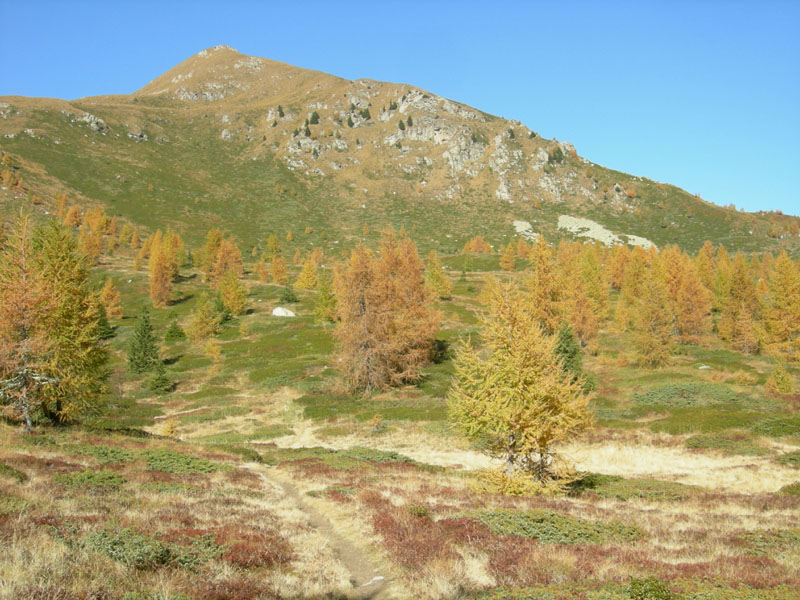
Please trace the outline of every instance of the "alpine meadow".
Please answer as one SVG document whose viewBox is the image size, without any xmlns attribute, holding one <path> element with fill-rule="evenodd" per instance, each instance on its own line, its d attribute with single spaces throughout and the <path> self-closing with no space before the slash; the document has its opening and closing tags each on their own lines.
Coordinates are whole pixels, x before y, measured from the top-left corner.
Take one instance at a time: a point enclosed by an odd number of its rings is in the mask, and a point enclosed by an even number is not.
<svg viewBox="0 0 800 600">
<path fill-rule="evenodd" d="M 474 599 L 479 600 L 790 600 L 800 596 L 800 218 L 777 211 L 750 212 L 717 205 L 669 184 L 608 169 L 581 156 L 573 145 L 412 85 L 342 78 L 214 46 L 190 57 L 134 93 L 67 100 L 0 96 L 0 600 Z"/>
</svg>

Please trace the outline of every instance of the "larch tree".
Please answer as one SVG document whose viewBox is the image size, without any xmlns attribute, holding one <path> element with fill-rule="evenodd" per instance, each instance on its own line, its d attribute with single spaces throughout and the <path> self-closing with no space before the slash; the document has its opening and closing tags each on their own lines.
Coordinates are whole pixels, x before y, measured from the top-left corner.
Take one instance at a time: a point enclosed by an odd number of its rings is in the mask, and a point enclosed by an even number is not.
<svg viewBox="0 0 800 600">
<path fill-rule="evenodd" d="M 800 363 L 800 267 L 791 260 L 783 250 L 772 266 L 768 284 L 767 304 L 765 313 L 769 344 L 768 349 L 770 353 L 795 363 Z"/>
<path fill-rule="evenodd" d="M 36 260 L 55 302 L 55 308 L 49 312 L 45 321 L 51 345 L 47 367 L 49 374 L 58 380 L 57 384 L 44 388 L 42 410 L 45 416 L 53 422 L 69 422 L 84 413 L 95 411 L 106 388 L 109 354 L 106 345 L 102 343 L 100 321 L 103 309 L 89 279 L 87 259 L 78 252 L 74 239 L 70 231 L 51 221 L 38 230 L 35 237 Z"/>
<path fill-rule="evenodd" d="M 619 297 L 617 304 L 615 317 L 618 327 L 622 330 L 630 329 L 637 304 L 643 292 L 643 288 L 649 272 L 649 256 L 641 247 L 637 246 L 631 252 L 625 270 Z"/>
<path fill-rule="evenodd" d="M 587 398 L 555 352 L 557 339 L 544 333 L 538 321 L 530 312 L 522 295 L 510 283 L 494 286 L 488 312 L 482 318 L 481 338 L 484 348 L 480 351 L 467 342 L 459 348 L 454 362 L 456 375 L 447 398 L 450 418 L 469 439 L 481 441 L 491 455 L 504 461 L 503 471 L 486 473 L 486 486 L 493 491 L 509 493 L 536 493 L 561 491 L 568 482 L 574 479 L 574 471 L 560 460 L 556 450 L 558 444 L 572 439 L 589 427 L 592 421 Z"/>
<path fill-rule="evenodd" d="M 314 289 L 317 285 L 318 276 L 317 271 L 317 265 L 310 255 L 305 261 L 294 285 L 295 288 L 301 290 L 307 290 Z"/>
<path fill-rule="evenodd" d="M 697 343 L 701 337 L 710 331 L 711 325 L 712 294 L 703 284 L 693 261 L 675 246 L 668 246 L 660 253 L 659 264 L 670 302 L 670 307 L 675 317 L 675 331 L 678 341 L 685 343 Z"/>
<path fill-rule="evenodd" d="M 353 251 L 348 261 L 335 270 L 334 291 L 336 298 L 337 327 L 334 332 L 337 344 L 337 361 L 344 385 L 350 390 L 368 393 L 388 387 L 418 380 L 423 366 L 430 361 L 434 338 L 441 320 L 440 314 L 432 308 L 429 293 L 424 283 L 424 266 L 418 255 L 416 245 L 405 235 L 388 232 L 383 236 L 379 256 L 375 257 L 361 244 Z"/>
<path fill-rule="evenodd" d="M 163 239 L 160 235 L 152 244 L 149 265 L 150 278 L 149 289 L 149 294 L 154 307 L 163 307 L 167 305 L 172 297 L 172 277 L 168 258 L 163 246 Z"/>
<path fill-rule="evenodd" d="M 223 276 L 229 271 L 234 273 L 237 278 L 241 277 L 243 272 L 243 263 L 241 253 L 233 240 L 226 238 L 221 241 L 217 250 L 215 259 L 211 274 L 211 281 L 216 288 L 221 281 Z"/>
<path fill-rule="evenodd" d="M 731 341 L 735 336 L 734 332 L 737 327 L 737 319 L 741 325 L 749 321 L 757 320 L 760 316 L 760 305 L 755 285 L 746 260 L 742 253 L 737 253 L 731 265 L 726 288 L 726 296 L 719 298 L 721 306 L 721 314 L 717 326 L 720 337 L 725 340 Z M 747 313 L 746 317 L 741 313 Z"/>
<path fill-rule="evenodd" d="M 207 294 L 202 294 L 188 319 L 188 323 L 186 329 L 186 334 L 190 341 L 194 342 L 206 340 L 220 331 L 220 326 L 219 317 L 213 303 Z"/>
<path fill-rule="evenodd" d="M 277 254 L 272 257 L 271 261 L 270 270 L 272 282 L 279 285 L 285 285 L 288 281 L 288 272 L 286 262 L 280 254 Z"/>
<path fill-rule="evenodd" d="M 80 228 L 78 236 L 78 250 L 89 259 L 92 264 L 96 264 L 103 251 L 103 238 L 102 234 L 84 226 Z"/>
<path fill-rule="evenodd" d="M 255 264 L 253 270 L 255 275 L 261 283 L 267 283 L 270 279 L 270 270 L 266 263 L 263 259 L 259 259 Z"/>
<path fill-rule="evenodd" d="M 514 271 L 516 264 L 516 249 L 513 244 L 514 243 L 509 242 L 504 249 L 500 259 L 500 266 L 503 271 Z"/>
<path fill-rule="evenodd" d="M 228 271 L 223 276 L 219 286 L 219 297 L 222 305 L 230 311 L 234 315 L 241 315 L 245 313 L 247 305 L 247 292 L 245 288 L 233 271 Z"/>
<path fill-rule="evenodd" d="M 207 232 L 204 244 L 199 253 L 199 264 L 204 274 L 205 280 L 210 281 L 217 258 L 217 254 L 223 238 L 222 231 L 216 228 L 213 228 Z"/>
<path fill-rule="evenodd" d="M 186 251 L 184 242 L 179 234 L 168 229 L 164 235 L 162 249 L 165 256 L 171 281 L 176 281 L 179 277 L 180 268 L 186 260 Z"/>
<path fill-rule="evenodd" d="M 124 316 L 121 304 L 121 297 L 119 292 L 114 285 L 111 279 L 107 278 L 102 289 L 101 289 L 99 298 L 100 302 L 104 308 L 108 319 L 120 319 Z"/>
<path fill-rule="evenodd" d="M 666 365 L 673 350 L 674 315 L 671 310 L 667 290 L 662 277 L 657 271 L 657 266 L 653 265 L 649 270 L 641 288 L 641 295 L 638 300 L 633 311 L 634 336 L 634 346 L 636 350 L 638 364 L 643 367 L 656 368 Z"/>
<path fill-rule="evenodd" d="M 40 271 L 35 265 L 31 225 L 27 216 L 20 216 L 15 228 L 0 251 L 0 408 L 7 417 L 23 420 L 28 431 L 32 428 L 32 414 L 41 404 L 41 387 L 58 383 L 48 372 L 47 365 L 52 346 L 50 337 L 44 326 L 48 313 L 54 309 L 56 304 Z"/>
<path fill-rule="evenodd" d="M 617 290 L 621 289 L 625 276 L 626 268 L 631 256 L 629 249 L 624 245 L 620 244 L 614 246 L 611 251 L 606 267 L 607 277 L 612 287 Z"/>
<path fill-rule="evenodd" d="M 727 299 L 730 293 L 731 285 L 731 274 L 732 266 L 729 254 L 723 246 L 719 246 L 716 253 L 714 277 L 711 287 L 714 298 L 714 310 L 718 311 L 722 310 Z"/>
<path fill-rule="evenodd" d="M 73 228 L 81 225 L 82 220 L 82 216 L 79 207 L 75 206 L 71 206 L 66 212 L 63 223 L 65 226 Z"/>
<path fill-rule="evenodd" d="M 528 308 L 535 320 L 549 336 L 554 334 L 562 319 L 563 303 L 565 291 L 559 280 L 552 250 L 540 235 L 529 254 L 530 265 L 522 277 L 522 284 Z"/>
<path fill-rule="evenodd" d="M 314 306 L 315 321 L 323 324 L 334 323 L 336 320 L 336 298 L 333 291 L 333 284 L 331 275 L 324 270 L 319 277 L 317 297 Z"/>
<path fill-rule="evenodd" d="M 441 262 L 436 252 L 432 249 L 427 256 L 425 272 L 425 281 L 432 293 L 438 298 L 443 300 L 450 299 L 452 292 L 452 283 L 445 272 Z"/>
<path fill-rule="evenodd" d="M 609 307 L 609 286 L 602 266 L 603 262 L 599 248 L 594 244 L 582 244 L 580 250 L 577 261 L 575 265 L 586 295 L 591 299 L 593 312 L 598 322 L 602 322 L 607 319 Z"/>
</svg>

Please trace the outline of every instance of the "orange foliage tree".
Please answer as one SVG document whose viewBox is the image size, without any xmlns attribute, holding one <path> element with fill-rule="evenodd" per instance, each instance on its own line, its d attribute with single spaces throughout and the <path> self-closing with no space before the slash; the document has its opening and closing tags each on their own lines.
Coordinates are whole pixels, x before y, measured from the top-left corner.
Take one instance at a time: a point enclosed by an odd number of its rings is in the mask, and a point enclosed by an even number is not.
<svg viewBox="0 0 800 600">
<path fill-rule="evenodd" d="M 335 331 L 338 365 L 345 386 L 352 391 L 369 392 L 419 379 L 422 366 L 430 361 L 434 337 L 441 321 L 441 315 L 431 307 L 431 300 L 424 282 L 424 266 L 418 255 L 416 245 L 405 235 L 396 236 L 391 230 L 383 235 L 379 256 L 375 256 L 361 244 L 353 251 L 348 261 L 336 269 L 334 280 L 338 323 Z"/>
</svg>

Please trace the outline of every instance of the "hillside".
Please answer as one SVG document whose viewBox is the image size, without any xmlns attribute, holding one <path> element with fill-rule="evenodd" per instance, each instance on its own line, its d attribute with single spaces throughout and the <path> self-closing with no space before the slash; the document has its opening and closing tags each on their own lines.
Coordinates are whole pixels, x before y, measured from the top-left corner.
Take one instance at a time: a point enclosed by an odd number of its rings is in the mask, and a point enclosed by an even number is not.
<svg viewBox="0 0 800 600">
<path fill-rule="evenodd" d="M 313 230 L 294 242 L 295 246 L 346 244 L 361 235 L 365 225 L 375 235 L 387 223 L 413 231 L 420 246 L 454 254 L 474 235 L 482 235 L 496 246 L 521 231 L 542 233 L 551 238 L 569 236 L 602 225 L 604 239 L 662 246 L 674 242 L 693 252 L 708 238 L 733 250 L 800 250 L 795 218 L 771 213 L 750 214 L 713 205 L 675 187 L 603 168 L 579 156 L 569 143 L 543 139 L 526 125 L 490 115 L 409 85 L 360 79 L 353 81 L 239 53 L 223 45 L 196 54 L 131 95 L 89 97 L 73 101 L 11 97 L 0 97 L 0 148 L 11 154 L 25 187 L 0 190 L 4 213 L 30 194 L 42 197 L 45 205 L 63 188 L 78 203 L 103 205 L 107 211 L 152 229 L 170 224 L 194 243 L 212 225 L 231 231 L 248 247 L 264 240 L 270 233 Z M 573 220 L 569 217 L 588 218 L 596 224 Z"/>
</svg>

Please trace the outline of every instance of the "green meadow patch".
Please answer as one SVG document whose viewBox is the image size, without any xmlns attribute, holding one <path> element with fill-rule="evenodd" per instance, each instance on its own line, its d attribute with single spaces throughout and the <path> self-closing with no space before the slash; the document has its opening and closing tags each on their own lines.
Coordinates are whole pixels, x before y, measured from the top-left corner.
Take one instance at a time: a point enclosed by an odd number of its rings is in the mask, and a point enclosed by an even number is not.
<svg viewBox="0 0 800 600">
<path fill-rule="evenodd" d="M 79 472 L 66 474 L 58 474 L 53 477 L 53 482 L 74 489 L 81 490 L 87 488 L 96 491 L 101 491 L 105 492 L 118 490 L 123 485 L 127 482 L 126 478 L 113 471 L 105 469 L 101 470 L 93 470 L 87 469 Z"/>
<path fill-rule="evenodd" d="M 644 536 L 643 532 L 635 527 L 616 522 L 605 523 L 589 521 L 563 515 L 547 510 L 516 511 L 506 509 L 493 511 L 479 511 L 468 515 L 486 524 L 494 534 L 532 538 L 544 544 L 600 544 L 612 542 L 633 542 Z"/>
</svg>

